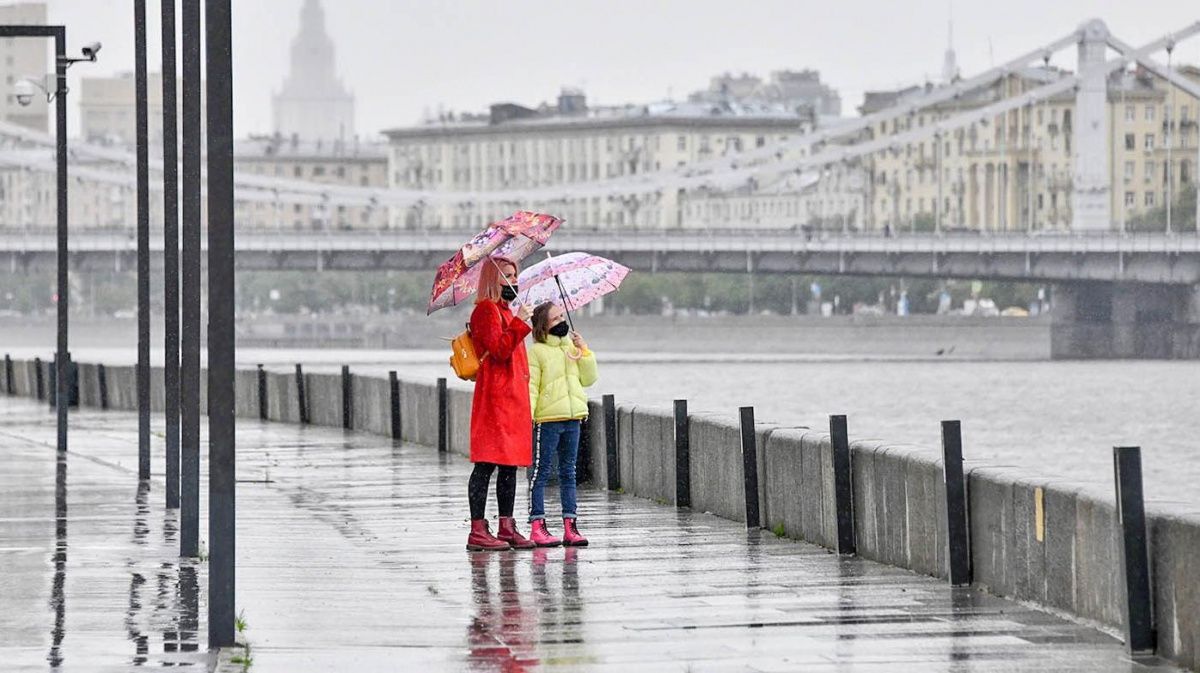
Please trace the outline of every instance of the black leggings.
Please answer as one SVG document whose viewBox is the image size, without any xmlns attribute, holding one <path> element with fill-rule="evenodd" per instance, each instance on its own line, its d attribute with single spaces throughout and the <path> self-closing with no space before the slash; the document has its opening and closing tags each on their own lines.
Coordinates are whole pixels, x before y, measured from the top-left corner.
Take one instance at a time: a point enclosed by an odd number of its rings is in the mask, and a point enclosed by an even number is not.
<svg viewBox="0 0 1200 673">
<path fill-rule="evenodd" d="M 471 516 L 473 520 L 485 518 L 485 512 L 488 486 L 493 472 L 499 467 L 496 484 L 496 494 L 500 517 L 513 517 L 516 488 L 516 467 L 483 462 L 475 463 L 468 485 L 468 496 Z"/>
</svg>

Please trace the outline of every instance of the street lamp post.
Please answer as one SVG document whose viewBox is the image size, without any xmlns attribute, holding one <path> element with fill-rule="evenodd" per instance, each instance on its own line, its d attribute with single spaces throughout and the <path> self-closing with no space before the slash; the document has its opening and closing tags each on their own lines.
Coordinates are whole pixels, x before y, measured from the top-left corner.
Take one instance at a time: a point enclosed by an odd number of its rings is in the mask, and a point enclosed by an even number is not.
<svg viewBox="0 0 1200 673">
<path fill-rule="evenodd" d="M 235 449 L 235 314 L 233 116 L 232 0 L 205 0 L 208 177 L 209 307 L 208 339 L 209 463 L 209 539 L 211 544 L 209 566 L 208 638 L 210 647 L 232 646 L 235 638 L 235 494 L 236 490 Z"/>
<path fill-rule="evenodd" d="M 146 0 L 135 0 L 134 7 L 135 41 L 136 153 L 137 274 L 138 333 L 136 379 L 138 414 L 139 480 L 150 480 L 150 331 L 149 188 L 148 144 Z"/>
<path fill-rule="evenodd" d="M 55 51 L 55 72 L 53 86 L 42 88 L 48 102 L 56 101 L 56 251 L 57 273 L 56 304 L 57 326 L 55 379 L 57 431 L 57 450 L 63 454 L 67 449 L 67 416 L 69 405 L 68 387 L 70 364 L 68 360 L 68 264 L 68 202 L 66 72 L 73 63 L 81 61 L 95 62 L 100 46 L 99 42 L 83 47 L 83 58 L 66 57 L 65 26 L 0 25 L 0 38 L 53 38 Z M 32 89 L 16 91 L 17 102 L 22 105 L 30 104 L 34 95 Z"/>
<path fill-rule="evenodd" d="M 179 269 L 178 152 L 176 54 L 176 0 L 163 0 L 161 9 L 163 110 L 164 258 L 165 359 L 164 366 L 166 427 L 166 504 L 168 508 L 180 508 L 180 362 Z"/>
</svg>

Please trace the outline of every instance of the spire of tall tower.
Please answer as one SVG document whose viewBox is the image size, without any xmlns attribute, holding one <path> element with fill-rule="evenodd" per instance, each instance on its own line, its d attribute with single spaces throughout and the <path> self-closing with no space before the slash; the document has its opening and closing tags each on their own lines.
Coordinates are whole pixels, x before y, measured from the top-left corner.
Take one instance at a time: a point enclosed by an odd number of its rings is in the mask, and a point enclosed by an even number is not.
<svg viewBox="0 0 1200 673">
<path fill-rule="evenodd" d="M 942 78 L 945 83 L 951 83 L 959 77 L 959 69 L 957 63 L 956 55 L 953 44 L 953 30 L 952 7 L 951 8 L 951 14 L 948 23 L 948 35 L 947 48 L 944 54 L 942 73 Z"/>
<path fill-rule="evenodd" d="M 274 98 L 275 131 L 286 136 L 295 135 L 307 140 L 331 140 L 347 138 L 354 135 L 354 98 L 336 75 L 334 43 L 326 31 L 324 10 L 319 0 L 305 0 L 301 11 L 299 31 L 291 43 L 289 72 L 281 90 Z"/>
</svg>

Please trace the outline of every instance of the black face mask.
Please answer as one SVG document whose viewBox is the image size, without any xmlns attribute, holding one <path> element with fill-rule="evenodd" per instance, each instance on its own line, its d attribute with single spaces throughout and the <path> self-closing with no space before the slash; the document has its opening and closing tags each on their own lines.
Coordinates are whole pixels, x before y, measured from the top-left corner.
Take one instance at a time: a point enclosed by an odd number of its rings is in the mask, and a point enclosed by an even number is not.
<svg viewBox="0 0 1200 673">
<path fill-rule="evenodd" d="M 569 327 L 568 323 L 564 321 L 557 324 L 550 328 L 548 332 L 552 335 L 560 338 L 565 337 L 569 334 Z"/>
<path fill-rule="evenodd" d="M 516 298 L 518 293 L 515 285 L 504 285 L 501 290 L 501 297 L 506 301 L 512 301 Z"/>
</svg>

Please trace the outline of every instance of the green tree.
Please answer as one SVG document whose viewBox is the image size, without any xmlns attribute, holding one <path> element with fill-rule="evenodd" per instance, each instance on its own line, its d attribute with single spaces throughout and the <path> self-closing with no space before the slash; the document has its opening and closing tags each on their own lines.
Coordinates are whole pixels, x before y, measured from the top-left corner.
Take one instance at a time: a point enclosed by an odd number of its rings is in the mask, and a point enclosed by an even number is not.
<svg viewBox="0 0 1200 673">
<path fill-rule="evenodd" d="M 1189 184 L 1182 189 L 1172 201 L 1172 231 L 1179 232 L 1196 232 L 1196 184 Z M 1166 225 L 1166 209 L 1165 205 L 1150 209 L 1132 217 L 1127 224 L 1130 231 L 1160 232 L 1165 231 Z"/>
</svg>

